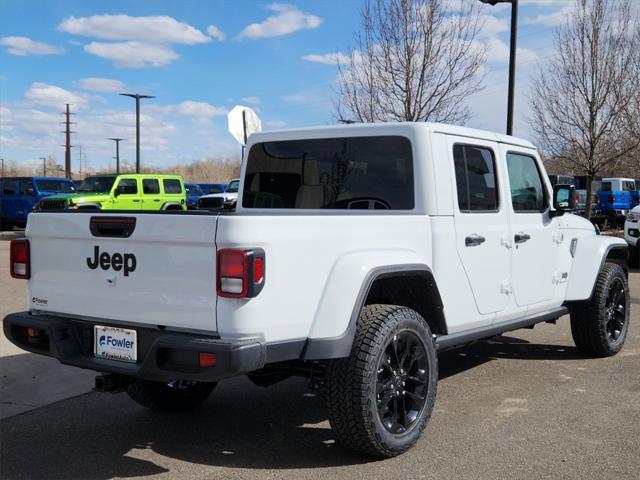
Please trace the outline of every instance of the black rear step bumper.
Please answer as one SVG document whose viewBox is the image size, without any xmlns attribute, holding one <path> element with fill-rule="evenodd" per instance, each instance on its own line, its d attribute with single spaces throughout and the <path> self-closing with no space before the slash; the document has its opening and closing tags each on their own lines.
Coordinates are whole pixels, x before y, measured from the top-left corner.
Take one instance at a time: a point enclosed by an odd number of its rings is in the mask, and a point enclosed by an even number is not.
<svg viewBox="0 0 640 480">
<path fill-rule="evenodd" d="M 208 382 L 216 381 L 253 371 L 263 367 L 266 359 L 266 345 L 260 338 L 254 338 L 230 341 L 200 334 L 167 331 L 154 328 L 128 327 L 137 330 L 137 363 L 131 363 L 95 357 L 93 326 L 98 325 L 110 326 L 109 322 L 97 322 L 47 315 L 33 315 L 29 312 L 20 312 L 7 315 L 3 321 L 4 334 L 13 343 L 24 350 L 56 358 L 64 364 L 97 371 L 156 381 L 170 381 L 179 379 Z M 211 367 L 199 367 L 199 356 L 200 352 L 216 354 L 216 365 Z M 36 329 L 45 333 L 38 338 L 28 337 L 26 328 Z M 113 324 L 116 328 L 124 326 Z"/>
</svg>

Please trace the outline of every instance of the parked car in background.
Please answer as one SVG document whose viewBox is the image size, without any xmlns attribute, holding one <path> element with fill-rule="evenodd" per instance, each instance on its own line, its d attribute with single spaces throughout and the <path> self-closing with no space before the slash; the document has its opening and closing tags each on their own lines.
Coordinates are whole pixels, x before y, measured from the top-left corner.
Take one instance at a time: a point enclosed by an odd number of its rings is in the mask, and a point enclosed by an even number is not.
<svg viewBox="0 0 640 480">
<path fill-rule="evenodd" d="M 237 201 L 239 185 L 239 179 L 232 179 L 223 193 L 205 195 L 199 199 L 197 208 L 202 209 L 220 209 L 224 208 L 231 209 L 235 207 Z"/>
<path fill-rule="evenodd" d="M 628 260 L 629 266 L 636 268 L 640 267 L 640 205 L 633 208 L 627 215 L 624 226 L 624 237 L 629 246 L 629 251 Z"/>
<path fill-rule="evenodd" d="M 584 215 L 586 211 L 587 193 L 587 176 L 574 176 L 574 185 L 576 189 L 576 207 L 575 212 L 580 215 Z M 591 216 L 599 216 L 597 197 L 597 193 L 601 188 L 601 181 L 597 178 L 592 181 Z"/>
<path fill-rule="evenodd" d="M 575 179 L 574 181 L 574 176 L 568 175 L 548 175 L 551 185 L 554 186 L 559 184 L 564 185 L 574 185 Z"/>
<path fill-rule="evenodd" d="M 627 178 L 603 178 L 601 188 L 598 192 L 598 207 L 602 214 L 607 216 L 617 221 L 622 221 L 631 208 L 631 192 L 635 191 L 636 187 L 635 180 Z"/>
<path fill-rule="evenodd" d="M 202 183 L 198 184 L 203 191 L 206 196 L 208 194 L 223 193 L 228 185 L 225 183 Z"/>
<path fill-rule="evenodd" d="M 631 192 L 631 208 L 633 208 L 636 206 L 640 205 L 640 179 L 635 179 L 635 190 Z"/>
<path fill-rule="evenodd" d="M 105 174 L 87 177 L 82 183 L 75 193 L 71 193 L 54 195 L 43 199 L 35 205 L 34 210 L 88 209 L 99 210 L 186 210 L 186 197 L 182 177 L 173 175 L 141 174 Z"/>
<path fill-rule="evenodd" d="M 186 199 L 187 209 L 196 209 L 197 205 L 198 199 L 204 195 L 203 191 L 198 184 L 190 183 L 185 183 L 184 185 L 186 193 Z"/>
<path fill-rule="evenodd" d="M 0 230 L 9 230 L 16 226 L 25 228 L 28 215 L 36 204 L 43 198 L 55 194 L 72 194 L 76 191 L 72 180 L 61 178 L 39 177 L 6 177 L 0 179 Z"/>
</svg>

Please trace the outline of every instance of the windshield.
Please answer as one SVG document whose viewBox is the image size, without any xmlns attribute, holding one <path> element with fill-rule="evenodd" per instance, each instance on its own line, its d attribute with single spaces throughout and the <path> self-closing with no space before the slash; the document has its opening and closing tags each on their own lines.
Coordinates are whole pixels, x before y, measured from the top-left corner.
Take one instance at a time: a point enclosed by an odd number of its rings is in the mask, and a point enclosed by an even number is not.
<svg viewBox="0 0 640 480">
<path fill-rule="evenodd" d="M 236 193 L 238 192 L 239 184 L 239 180 L 232 180 L 226 189 L 226 192 L 231 193 Z"/>
<path fill-rule="evenodd" d="M 40 192 L 55 193 L 74 193 L 76 190 L 74 185 L 71 181 L 65 180 L 36 180 L 37 187 Z"/>
<path fill-rule="evenodd" d="M 97 176 L 93 177 L 88 177 L 83 181 L 78 189 L 78 192 L 93 193 L 108 193 L 111 189 L 116 178 L 115 176 Z"/>
<path fill-rule="evenodd" d="M 185 188 L 187 196 L 188 195 L 196 196 L 200 196 L 204 195 L 204 193 L 201 188 L 197 185 L 189 184 L 185 184 Z"/>
</svg>

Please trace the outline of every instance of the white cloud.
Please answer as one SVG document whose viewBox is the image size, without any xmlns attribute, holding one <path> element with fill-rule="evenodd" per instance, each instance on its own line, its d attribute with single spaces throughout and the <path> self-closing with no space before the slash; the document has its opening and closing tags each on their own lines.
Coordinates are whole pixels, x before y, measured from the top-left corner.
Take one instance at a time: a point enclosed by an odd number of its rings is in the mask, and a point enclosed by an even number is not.
<svg viewBox="0 0 640 480">
<path fill-rule="evenodd" d="M 215 106 L 205 102 L 189 101 L 184 101 L 179 104 L 174 106 L 165 107 L 166 111 L 169 111 L 181 115 L 193 117 L 208 117 L 226 115 L 228 112 L 227 108 Z"/>
<path fill-rule="evenodd" d="M 225 41 L 226 37 L 225 33 L 220 30 L 217 26 L 213 25 L 209 25 L 207 28 L 207 32 L 209 36 L 221 42 Z"/>
<path fill-rule="evenodd" d="M 138 68 L 151 66 L 156 67 L 166 65 L 178 58 L 178 54 L 169 47 L 158 45 L 148 44 L 136 41 L 130 41 L 128 42 L 110 43 L 92 42 L 84 47 L 85 52 L 104 58 L 111 60 L 116 67 L 129 67 Z"/>
<path fill-rule="evenodd" d="M 260 98 L 256 96 L 252 96 L 248 97 L 245 97 L 241 99 L 244 102 L 249 104 L 253 104 L 255 105 L 260 104 Z"/>
<path fill-rule="evenodd" d="M 265 122 L 265 126 L 271 128 L 282 128 L 286 126 L 287 126 L 287 122 L 282 120 L 269 120 Z"/>
<path fill-rule="evenodd" d="M 260 23 L 253 23 L 244 28 L 239 34 L 239 38 L 249 38 L 253 39 L 260 38 L 266 38 L 284 35 L 292 33 L 302 29 L 311 29 L 316 28 L 322 23 L 323 19 L 317 16 L 305 13 L 292 5 L 276 3 L 272 3 L 266 8 L 277 13 Z"/>
<path fill-rule="evenodd" d="M 80 85 L 83 89 L 101 92 L 118 92 L 124 90 L 124 85 L 121 81 L 114 79 L 91 77 L 80 80 Z"/>
<path fill-rule="evenodd" d="M 495 64 L 498 63 L 509 63 L 509 46 L 497 38 L 489 38 L 486 45 L 487 62 Z M 517 48 L 516 55 L 516 60 L 518 65 L 529 65 L 536 62 L 538 60 L 538 56 L 536 52 L 532 50 L 524 48 Z"/>
<path fill-rule="evenodd" d="M 11 36 L 0 38 L 0 45 L 7 47 L 7 51 L 11 54 L 19 56 L 36 55 L 50 55 L 61 54 L 66 51 L 62 48 L 53 46 L 43 42 L 39 42 L 23 36 Z"/>
<path fill-rule="evenodd" d="M 543 25 L 551 27 L 555 27 L 563 24 L 569 18 L 573 11 L 575 7 L 568 5 L 561 8 L 561 9 L 549 14 L 542 14 L 532 18 L 526 18 L 524 22 L 525 25 Z"/>
<path fill-rule="evenodd" d="M 491 36 L 501 33 L 506 32 L 510 30 L 510 24 L 506 19 L 494 17 L 493 15 L 483 14 L 479 16 L 479 20 L 483 27 L 479 34 L 479 38 Z"/>
<path fill-rule="evenodd" d="M 123 14 L 117 15 L 96 15 L 89 17 L 69 17 L 63 20 L 58 26 L 58 30 L 68 33 L 107 40 L 135 40 L 153 43 L 172 44 L 183 44 L 190 45 L 208 42 L 212 40 L 199 30 L 184 22 L 180 22 L 169 16 L 147 16 L 135 17 Z"/>
<path fill-rule="evenodd" d="M 25 93 L 25 99 L 34 103 L 54 108 L 62 109 L 65 104 L 69 103 L 76 109 L 81 108 L 87 105 L 88 101 L 87 96 L 69 91 L 62 88 L 44 83 L 34 82 Z"/>
<path fill-rule="evenodd" d="M 340 52 L 335 53 L 319 54 L 311 54 L 305 55 L 301 58 L 306 61 L 320 63 L 328 65 L 347 64 L 350 60 L 348 56 Z"/>
</svg>

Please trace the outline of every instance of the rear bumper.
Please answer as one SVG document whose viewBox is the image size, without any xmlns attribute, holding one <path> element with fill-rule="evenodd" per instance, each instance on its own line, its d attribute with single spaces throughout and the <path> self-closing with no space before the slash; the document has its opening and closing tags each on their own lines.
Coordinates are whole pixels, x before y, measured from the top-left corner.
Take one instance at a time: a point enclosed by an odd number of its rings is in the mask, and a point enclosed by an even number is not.
<svg viewBox="0 0 640 480">
<path fill-rule="evenodd" d="M 169 381 L 179 379 L 208 382 L 220 380 L 256 370 L 264 366 L 266 358 L 266 347 L 263 341 L 257 338 L 230 341 L 199 334 L 176 332 L 144 327 L 117 325 L 112 326 L 131 328 L 137 330 L 137 363 L 130 363 L 94 357 L 94 325 L 110 325 L 108 321 L 93 322 L 49 315 L 32 315 L 29 311 L 6 315 L 3 321 L 4 334 L 13 343 L 24 350 L 57 358 L 61 363 L 87 369 L 156 381 Z M 200 367 L 198 359 L 201 352 L 216 354 L 216 365 L 211 367 Z M 26 328 L 38 329 L 44 333 L 37 338 L 28 337 Z"/>
</svg>

